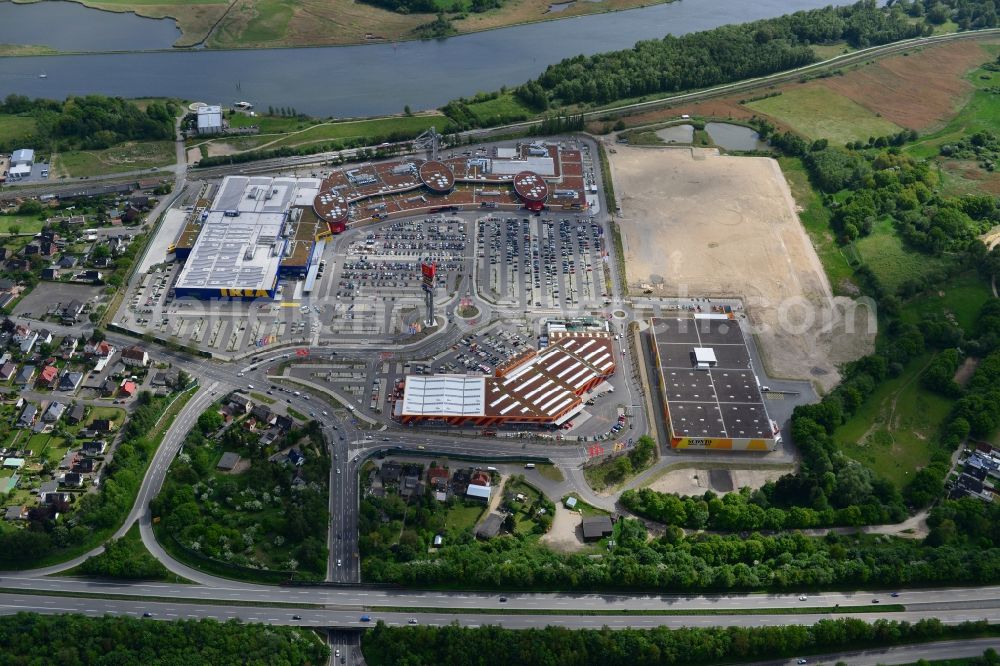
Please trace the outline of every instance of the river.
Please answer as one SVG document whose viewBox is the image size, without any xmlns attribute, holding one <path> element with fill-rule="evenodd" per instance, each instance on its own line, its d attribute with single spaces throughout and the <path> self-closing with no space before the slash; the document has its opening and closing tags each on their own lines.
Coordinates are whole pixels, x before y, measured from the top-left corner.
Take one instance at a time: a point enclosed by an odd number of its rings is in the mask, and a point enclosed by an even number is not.
<svg viewBox="0 0 1000 666">
<path fill-rule="evenodd" d="M 568 57 L 626 48 L 640 40 L 704 30 L 730 23 L 740 23 L 830 4 L 829 0 L 684 0 L 639 9 L 530 24 L 438 40 L 355 46 L 222 51 L 200 50 L 0 58 L 0 97 L 12 93 L 52 98 L 93 93 L 128 97 L 163 96 L 225 104 L 245 99 L 259 106 L 294 107 L 297 111 L 320 117 L 354 117 L 399 113 L 406 104 L 415 110 L 439 107 L 451 99 L 521 83 L 540 74 L 547 65 Z M 21 33 L 20 10 L 35 7 L 0 3 L 0 43 L 41 44 L 68 49 L 69 30 Z M 127 17 L 153 26 L 135 28 L 131 40 L 143 35 L 145 48 L 157 48 L 176 36 L 167 37 L 161 26 L 173 22 Z M 46 2 L 38 6 L 62 13 L 67 2 Z M 88 10 L 109 21 L 118 20 L 120 16 Z M 119 48 L 121 40 L 105 41 L 105 48 Z"/>
</svg>

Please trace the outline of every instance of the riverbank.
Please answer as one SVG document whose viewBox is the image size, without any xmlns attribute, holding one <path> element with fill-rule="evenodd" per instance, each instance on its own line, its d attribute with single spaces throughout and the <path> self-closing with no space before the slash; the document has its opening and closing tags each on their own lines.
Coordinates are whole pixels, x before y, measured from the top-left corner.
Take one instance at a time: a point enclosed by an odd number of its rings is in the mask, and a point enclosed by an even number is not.
<svg viewBox="0 0 1000 666">
<path fill-rule="evenodd" d="M 217 0 L 165 0 L 150 5 L 140 0 L 69 0 L 94 10 L 117 14 L 130 13 L 142 18 L 173 21 L 182 33 L 172 45 L 175 50 L 199 47 L 215 50 L 349 46 L 421 41 L 420 28 L 435 21 L 437 15 L 430 13 L 400 14 L 352 0 L 304 0 L 291 7 L 281 0 L 258 0 L 251 12 L 234 3 Z M 487 12 L 444 14 L 454 31 L 449 37 L 590 15 L 613 13 L 674 2 L 675 0 L 511 0 L 502 7 Z M 0 44 L 0 56 L 41 55 L 5 50 Z M 39 0 L 9 0 L 16 4 L 34 4 Z M 119 53 L 123 51 L 101 51 L 105 53 Z"/>
</svg>

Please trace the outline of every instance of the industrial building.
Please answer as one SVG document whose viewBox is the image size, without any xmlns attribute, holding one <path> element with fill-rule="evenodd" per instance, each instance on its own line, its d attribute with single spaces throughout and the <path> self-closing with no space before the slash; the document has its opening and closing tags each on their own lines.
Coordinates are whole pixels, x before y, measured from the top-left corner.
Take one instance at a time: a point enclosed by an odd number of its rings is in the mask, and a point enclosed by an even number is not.
<svg viewBox="0 0 1000 666">
<path fill-rule="evenodd" d="M 197 133 L 200 135 L 209 135 L 221 133 L 223 130 L 223 122 L 221 105 L 203 105 L 197 109 Z"/>
<path fill-rule="evenodd" d="M 176 256 L 185 262 L 174 287 L 176 297 L 215 298 L 274 298 L 278 290 L 278 279 L 284 277 L 306 277 L 311 264 L 317 261 L 314 235 L 315 221 L 309 208 L 319 186 L 319 179 L 305 179 L 231 176 L 224 179 L 213 202 L 185 227 L 176 245 Z"/>
<path fill-rule="evenodd" d="M 739 323 L 729 314 L 695 314 L 693 318 L 654 318 L 650 321 L 653 346 L 671 448 L 684 448 L 760 451 L 773 451 L 781 439 L 777 425 L 769 418 L 760 385 L 752 367 L 750 353 Z"/>
<path fill-rule="evenodd" d="M 10 165 L 8 169 L 7 178 L 12 181 L 25 179 L 31 176 L 35 158 L 34 150 L 30 149 L 18 149 L 13 152 L 10 161 Z"/>
<path fill-rule="evenodd" d="M 555 332 L 550 335 L 549 345 L 540 351 L 529 351 L 496 370 L 494 376 L 454 375 L 409 376 L 405 378 L 401 397 L 394 405 L 394 417 L 403 423 L 435 422 L 456 425 L 490 426 L 517 425 L 560 426 L 582 410 L 584 401 L 582 397 L 610 377 L 616 369 L 612 335 L 605 331 L 586 332 Z"/>
</svg>

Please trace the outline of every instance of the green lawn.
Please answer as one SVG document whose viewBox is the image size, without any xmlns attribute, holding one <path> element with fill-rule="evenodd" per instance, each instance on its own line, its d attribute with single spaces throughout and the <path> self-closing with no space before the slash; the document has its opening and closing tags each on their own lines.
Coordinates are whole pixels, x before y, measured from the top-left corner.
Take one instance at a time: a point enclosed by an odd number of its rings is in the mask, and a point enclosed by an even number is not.
<svg viewBox="0 0 1000 666">
<path fill-rule="evenodd" d="M 851 100 L 821 85 L 805 85 L 787 90 L 781 95 L 751 102 L 748 107 L 779 120 L 811 139 L 825 138 L 836 144 L 844 144 L 851 141 L 892 134 L 902 130 L 899 126 L 877 115 Z"/>
<path fill-rule="evenodd" d="M 448 510 L 445 519 L 445 528 L 449 530 L 464 531 L 471 531 L 484 512 L 484 505 L 476 504 L 471 503 L 467 505 L 459 501 L 452 509 Z"/>
<path fill-rule="evenodd" d="M 981 308 L 992 296 L 989 284 L 974 273 L 970 273 L 956 278 L 939 288 L 936 293 L 916 298 L 905 304 L 901 313 L 901 318 L 910 323 L 917 323 L 925 313 L 949 313 L 954 315 L 957 323 L 970 338 L 974 329 L 977 316 Z"/>
<path fill-rule="evenodd" d="M 574 497 L 577 501 L 575 508 L 573 510 L 578 512 L 584 516 L 594 516 L 611 515 L 606 511 L 595 507 L 584 501 L 575 493 L 570 493 L 561 499 L 560 501 L 565 508 L 565 500 L 569 497 Z"/>
<path fill-rule="evenodd" d="M 0 114 L 0 138 L 5 143 L 31 140 L 33 136 L 36 128 L 36 121 L 32 116 L 5 114 Z"/>
<path fill-rule="evenodd" d="M 66 175 L 70 177 L 103 175 L 166 166 L 174 163 L 176 159 L 174 141 L 150 141 L 148 142 L 126 142 L 105 150 L 83 151 L 70 151 L 56 154 L 53 160 L 53 174 Z"/>
<path fill-rule="evenodd" d="M 943 260 L 927 255 L 917 250 L 907 248 L 892 227 L 890 220 L 884 219 L 877 222 L 868 236 L 858 239 L 853 246 L 862 262 L 869 266 L 889 291 L 893 292 L 907 279 L 918 277 L 943 264 Z"/>
<path fill-rule="evenodd" d="M 89 426 L 95 419 L 107 419 L 113 421 L 119 428 L 122 424 L 125 416 L 125 410 L 117 407 L 91 407 L 88 417 L 84 424 Z"/>
<path fill-rule="evenodd" d="M 781 157 L 778 161 L 789 185 L 794 198 L 801 209 L 799 217 L 819 257 L 835 294 L 854 293 L 855 289 L 852 268 L 834 237 L 829 225 L 830 215 L 829 210 L 823 205 L 821 196 L 811 186 L 807 172 L 800 158 Z"/>
<path fill-rule="evenodd" d="M 900 376 L 882 383 L 851 419 L 836 429 L 833 435 L 834 441 L 847 456 L 865 464 L 901 488 L 911 479 L 914 472 L 929 463 L 934 447 L 932 441 L 937 429 L 951 409 L 952 401 L 919 387 L 919 375 L 934 356 L 927 354 L 911 361 Z"/>
<path fill-rule="evenodd" d="M 45 223 L 36 217 L 12 215 L 0 215 L 0 234 L 10 234 L 12 225 L 18 227 L 18 234 L 34 234 L 40 232 Z"/>
<path fill-rule="evenodd" d="M 415 136 L 433 126 L 439 131 L 445 131 L 449 121 L 441 116 L 422 116 L 398 116 L 367 120 L 331 123 L 316 126 L 280 139 L 266 147 L 273 148 L 284 146 L 294 146 L 321 142 L 354 138 L 369 138 L 386 137 L 395 132 L 404 132 Z"/>
</svg>

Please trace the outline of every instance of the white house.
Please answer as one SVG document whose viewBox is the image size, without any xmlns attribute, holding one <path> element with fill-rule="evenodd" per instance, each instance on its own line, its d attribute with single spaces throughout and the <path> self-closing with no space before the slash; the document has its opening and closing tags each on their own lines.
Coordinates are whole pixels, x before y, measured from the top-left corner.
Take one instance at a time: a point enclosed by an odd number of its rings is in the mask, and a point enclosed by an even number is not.
<svg viewBox="0 0 1000 666">
<path fill-rule="evenodd" d="M 223 127 L 221 106 L 215 105 L 206 105 L 199 108 L 197 114 L 197 133 L 200 135 L 217 134 L 222 132 Z"/>
</svg>

